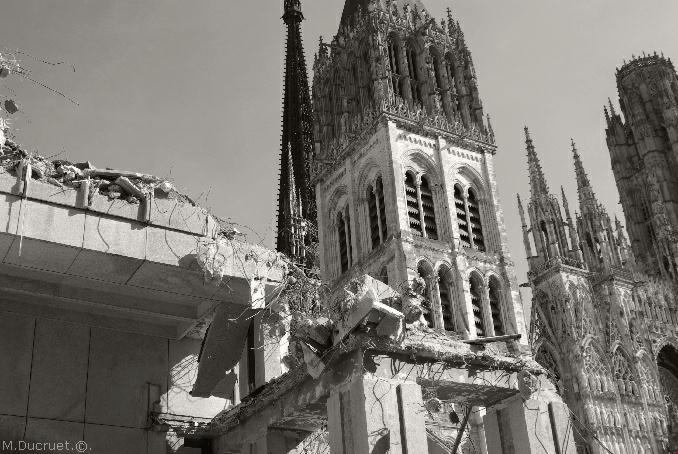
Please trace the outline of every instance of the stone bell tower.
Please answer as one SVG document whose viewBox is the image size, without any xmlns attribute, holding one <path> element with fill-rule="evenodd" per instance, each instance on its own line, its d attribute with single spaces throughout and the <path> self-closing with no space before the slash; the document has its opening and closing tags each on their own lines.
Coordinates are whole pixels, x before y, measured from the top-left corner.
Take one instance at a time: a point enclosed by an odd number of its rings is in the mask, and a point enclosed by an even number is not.
<svg viewBox="0 0 678 454">
<path fill-rule="evenodd" d="M 616 77 L 622 114 L 618 114 L 612 102 L 605 110 L 607 125 L 607 141 L 616 180 L 633 250 L 640 266 L 645 273 L 666 278 L 678 279 L 678 79 L 672 60 L 656 54 L 633 58 L 618 69 Z"/>
<path fill-rule="evenodd" d="M 335 287 L 365 272 L 397 289 L 421 276 L 430 305 L 426 318 L 430 327 L 454 333 L 467 339 L 526 333 L 513 265 L 508 252 L 504 221 L 494 173 L 494 157 L 497 149 L 489 119 L 484 116 L 473 62 L 460 25 L 448 10 L 447 20 L 436 22 L 420 1 L 348 1 L 345 5 L 338 33 L 330 43 L 321 42 L 314 64 L 313 96 L 316 157 L 315 175 L 322 276 Z"/>
</svg>

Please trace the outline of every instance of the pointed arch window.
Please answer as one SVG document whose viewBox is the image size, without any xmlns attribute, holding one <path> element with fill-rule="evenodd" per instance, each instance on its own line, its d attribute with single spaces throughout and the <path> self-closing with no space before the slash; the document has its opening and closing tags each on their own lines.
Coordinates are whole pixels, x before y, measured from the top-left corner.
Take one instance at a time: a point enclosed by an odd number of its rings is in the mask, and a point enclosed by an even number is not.
<svg viewBox="0 0 678 454">
<path fill-rule="evenodd" d="M 462 247 L 470 248 L 471 244 L 468 220 L 468 214 L 465 200 L 464 199 L 462 188 L 458 184 L 454 186 L 454 198 L 457 222 Z"/>
<path fill-rule="evenodd" d="M 420 196 L 423 214 L 422 219 L 425 229 L 426 237 L 435 240 L 439 239 L 438 238 L 433 194 L 430 186 L 428 177 L 422 175 L 420 189 Z"/>
<path fill-rule="evenodd" d="M 484 319 L 482 295 L 483 287 L 482 279 L 475 273 L 471 275 L 470 282 L 470 287 L 471 301 L 476 332 L 477 337 L 486 337 L 486 332 L 484 328 Z"/>
<path fill-rule="evenodd" d="M 452 303 L 452 286 L 449 277 L 449 269 L 445 267 L 441 267 L 438 273 L 439 291 L 443 322 L 443 328 L 447 331 L 455 331 L 454 309 Z"/>
<path fill-rule="evenodd" d="M 427 301 L 428 307 L 425 308 L 427 312 L 423 315 L 428 325 L 431 329 L 434 325 L 433 318 L 433 314 L 431 306 L 432 299 L 431 296 L 431 286 L 430 280 L 432 271 L 429 265 L 423 261 L 418 264 L 417 271 L 419 277 L 423 279 L 425 283 L 425 288 L 424 295 Z"/>
<path fill-rule="evenodd" d="M 502 288 L 501 284 L 497 278 L 493 276 L 490 278 L 489 285 L 489 300 L 494 332 L 495 336 L 502 336 L 505 334 L 503 322 L 501 298 L 502 292 Z"/>
<path fill-rule="evenodd" d="M 551 257 L 550 245 L 549 236 L 548 230 L 545 221 L 540 222 L 540 228 L 541 240 L 546 260 L 549 260 Z"/>
<path fill-rule="evenodd" d="M 402 96 L 401 83 L 401 65 L 400 61 L 401 55 L 401 46 L 398 37 L 393 33 L 388 36 L 389 65 L 391 72 L 391 82 L 393 93 L 397 96 Z"/>
<path fill-rule="evenodd" d="M 409 75 L 410 79 L 411 93 L 412 100 L 415 105 L 423 103 L 423 100 L 418 68 L 418 56 L 415 48 L 414 43 L 410 42 L 407 46 L 406 53 Z"/>
<path fill-rule="evenodd" d="M 486 248 L 480 212 L 480 203 L 475 189 L 470 188 L 465 192 L 459 184 L 454 185 L 454 197 L 457 222 L 462 247 L 469 248 L 473 248 L 482 252 L 486 252 Z"/>
<path fill-rule="evenodd" d="M 457 93 L 456 89 L 455 76 L 454 58 L 451 52 L 445 53 L 444 63 L 445 71 L 447 78 L 448 88 L 452 97 L 453 105 L 456 111 L 459 111 L 458 104 L 459 100 L 455 98 Z"/>
<path fill-rule="evenodd" d="M 368 213 L 369 217 L 370 234 L 372 250 L 387 240 L 388 231 L 384 201 L 383 185 L 381 175 L 375 181 L 374 185 L 367 188 Z"/>
<path fill-rule="evenodd" d="M 340 267 L 342 274 L 346 272 L 350 268 L 352 260 L 351 227 L 350 229 L 350 214 L 347 207 L 344 211 L 340 211 L 337 215 L 337 229 L 339 248 Z"/>
<path fill-rule="evenodd" d="M 478 199 L 475 191 L 471 187 L 468 191 L 468 217 L 471 229 L 473 245 L 478 251 L 485 251 L 485 243 L 480 215 L 480 208 Z"/>
<path fill-rule="evenodd" d="M 416 178 L 413 172 L 407 172 L 406 174 L 405 185 L 407 208 L 410 230 L 414 233 L 420 236 L 423 236 L 423 230 L 421 221 L 421 217 L 419 205 L 419 193 Z"/>
</svg>

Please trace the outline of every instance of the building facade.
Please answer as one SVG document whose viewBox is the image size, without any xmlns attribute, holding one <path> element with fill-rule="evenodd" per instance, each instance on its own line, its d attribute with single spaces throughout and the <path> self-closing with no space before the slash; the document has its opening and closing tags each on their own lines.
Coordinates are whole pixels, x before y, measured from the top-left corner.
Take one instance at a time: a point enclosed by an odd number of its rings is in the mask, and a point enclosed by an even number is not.
<svg viewBox="0 0 678 454">
<path fill-rule="evenodd" d="M 437 23 L 420 2 L 347 2 L 337 35 L 330 44 L 321 42 L 315 61 L 313 91 L 317 163 L 315 173 L 322 276 L 334 287 L 366 272 L 397 289 L 407 285 L 415 278 L 422 278 L 430 305 L 425 318 L 430 327 L 461 335 L 465 339 L 525 332 L 513 264 L 510 258 L 494 172 L 494 156 L 497 150 L 489 121 L 483 113 L 472 59 L 459 24 L 448 12 L 448 19 Z"/>
<path fill-rule="evenodd" d="M 678 352 L 674 246 L 672 211 L 672 160 L 671 137 L 675 138 L 676 77 L 669 60 L 656 56 L 634 59 L 618 71 L 620 99 L 626 123 L 611 105 L 605 111 L 608 123 L 607 133 L 613 167 L 631 239 L 627 240 L 621 221 L 611 218 L 597 199 L 574 142 L 572 150 L 578 193 L 578 213 L 573 217 L 563 191 L 562 205 L 550 191 L 531 138 L 526 127 L 526 140 L 531 193 L 526 213 L 519 196 L 518 202 L 529 266 L 528 276 L 533 293 L 530 339 L 537 360 L 548 369 L 577 420 L 575 433 L 580 453 L 653 453 L 676 452 L 676 406 L 678 395 Z"/>
</svg>

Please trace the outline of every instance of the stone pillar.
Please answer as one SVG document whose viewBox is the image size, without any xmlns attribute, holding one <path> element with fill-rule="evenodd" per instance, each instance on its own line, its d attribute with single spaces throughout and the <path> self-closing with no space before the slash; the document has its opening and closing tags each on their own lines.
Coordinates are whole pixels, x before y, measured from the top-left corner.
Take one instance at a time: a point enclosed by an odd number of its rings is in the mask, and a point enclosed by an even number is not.
<svg viewBox="0 0 678 454">
<path fill-rule="evenodd" d="M 576 454 L 576 449 L 572 427 L 567 407 L 561 402 L 554 401 L 550 402 L 534 399 L 523 400 L 521 396 L 515 396 L 502 404 L 488 410 L 485 419 L 485 429 L 488 453 L 511 454 Z"/>
<path fill-rule="evenodd" d="M 302 442 L 310 435 L 306 432 L 298 432 L 290 430 L 274 429 L 269 428 L 267 432 L 254 441 L 247 442 L 243 444 L 240 450 L 240 454 L 301 454 L 305 452 Z"/>
<path fill-rule="evenodd" d="M 425 413 L 420 386 L 414 383 L 401 383 L 361 376 L 354 379 L 347 389 L 334 391 L 327 402 L 329 439 L 331 454 L 428 454 L 428 449 L 425 422 Z"/>
</svg>

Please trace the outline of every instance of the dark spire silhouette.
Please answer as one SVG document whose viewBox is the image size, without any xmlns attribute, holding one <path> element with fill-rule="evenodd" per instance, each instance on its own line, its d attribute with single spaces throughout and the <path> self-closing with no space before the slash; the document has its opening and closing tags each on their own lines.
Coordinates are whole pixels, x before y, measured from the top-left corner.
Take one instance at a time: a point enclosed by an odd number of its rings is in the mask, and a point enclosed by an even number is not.
<svg viewBox="0 0 678 454">
<path fill-rule="evenodd" d="M 301 34 L 301 23 L 303 19 L 300 0 L 285 0 L 283 20 L 287 28 L 282 127 L 277 223 L 277 236 L 276 249 L 287 255 L 295 262 L 302 265 L 308 264 L 311 257 L 306 257 L 304 246 L 316 241 L 316 229 L 310 226 L 316 224 L 315 192 L 310 180 L 314 144 L 309 84 Z"/>
<path fill-rule="evenodd" d="M 524 129 L 528 162 L 528 170 L 530 181 L 530 186 L 532 198 L 535 199 L 549 195 L 549 191 L 544 174 L 531 137 L 527 125 Z"/>
</svg>

